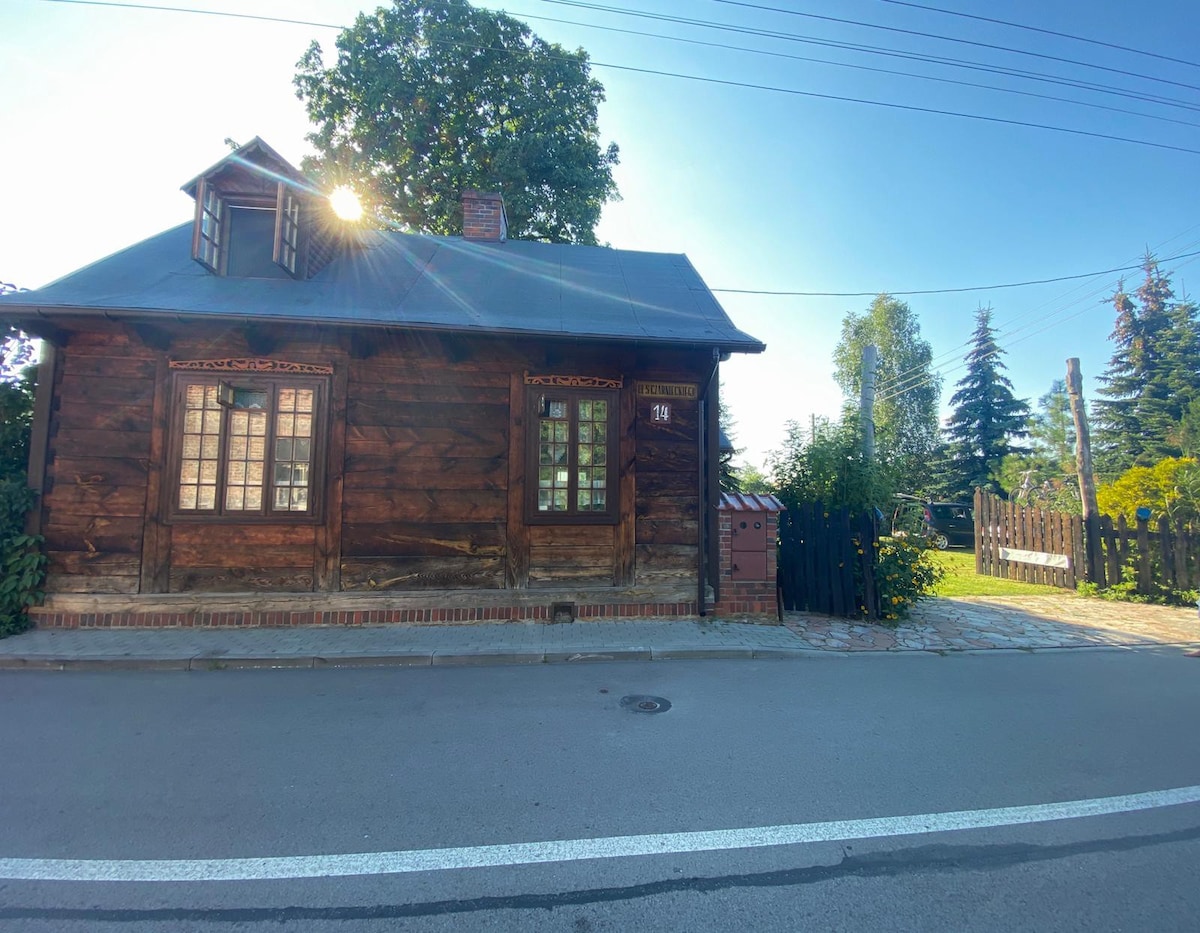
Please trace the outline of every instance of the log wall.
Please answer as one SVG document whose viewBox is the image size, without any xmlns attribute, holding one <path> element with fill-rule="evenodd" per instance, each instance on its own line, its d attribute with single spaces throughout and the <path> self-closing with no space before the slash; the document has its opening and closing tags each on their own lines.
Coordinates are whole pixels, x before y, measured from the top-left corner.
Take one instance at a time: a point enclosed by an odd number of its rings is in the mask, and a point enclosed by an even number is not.
<svg viewBox="0 0 1200 933">
<path fill-rule="evenodd" d="M 65 332 L 59 351 L 41 520 L 50 562 L 47 590 L 52 594 L 401 592 L 555 588 L 640 587 L 649 601 L 655 586 L 677 590 L 696 581 L 699 504 L 698 402 L 674 399 L 671 425 L 650 424 L 648 399 L 635 398 L 638 379 L 700 384 L 711 365 L 704 352 L 603 350 L 525 340 L 467 338 L 413 333 L 169 324 L 154 329 L 110 322 Z M 168 360 L 260 357 L 333 366 L 323 518 L 315 524 L 241 523 L 168 520 L 165 498 L 174 482 L 165 469 L 170 411 Z M 511 457 L 523 448 L 524 372 L 623 376 L 620 400 L 620 515 L 616 525 L 526 525 L 522 514 L 524 471 Z"/>
</svg>

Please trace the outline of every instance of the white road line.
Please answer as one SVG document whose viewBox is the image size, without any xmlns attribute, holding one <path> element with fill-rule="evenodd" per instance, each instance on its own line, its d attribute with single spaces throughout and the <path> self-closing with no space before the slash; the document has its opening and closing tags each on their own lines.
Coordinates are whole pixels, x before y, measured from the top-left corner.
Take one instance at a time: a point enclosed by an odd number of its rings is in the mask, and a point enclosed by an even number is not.
<svg viewBox="0 0 1200 933">
<path fill-rule="evenodd" d="M 739 849 L 866 839 L 989 828 L 1101 816 L 1200 802 L 1200 785 L 1128 795 L 1013 807 L 735 829 L 401 851 L 303 856 L 184 860 L 112 860 L 0 858 L 0 879 L 83 882 L 156 882 L 268 880 L 390 874 Z"/>
</svg>

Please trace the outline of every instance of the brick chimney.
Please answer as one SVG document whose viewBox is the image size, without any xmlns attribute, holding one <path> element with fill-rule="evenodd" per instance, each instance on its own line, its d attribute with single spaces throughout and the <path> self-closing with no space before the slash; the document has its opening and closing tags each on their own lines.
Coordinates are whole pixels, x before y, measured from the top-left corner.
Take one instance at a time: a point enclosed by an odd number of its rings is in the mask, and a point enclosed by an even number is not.
<svg viewBox="0 0 1200 933">
<path fill-rule="evenodd" d="M 498 242 L 505 241 L 507 234 L 507 223 L 502 195 L 494 192 L 485 192 L 469 189 L 462 193 L 463 237 L 467 240 Z"/>
</svg>

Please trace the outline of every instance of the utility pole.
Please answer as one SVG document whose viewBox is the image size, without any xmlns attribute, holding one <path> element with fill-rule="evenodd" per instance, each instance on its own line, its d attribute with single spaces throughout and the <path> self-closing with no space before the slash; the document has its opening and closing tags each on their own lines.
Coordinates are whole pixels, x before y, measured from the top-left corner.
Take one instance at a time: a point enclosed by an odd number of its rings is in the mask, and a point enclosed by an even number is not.
<svg viewBox="0 0 1200 933">
<path fill-rule="evenodd" d="M 875 428 L 873 414 L 875 395 L 875 382 L 878 351 L 876 345 L 866 345 L 863 350 L 862 371 L 862 384 L 860 402 L 860 414 L 863 436 L 863 459 L 869 464 L 873 462 L 875 457 Z"/>
<path fill-rule="evenodd" d="M 1086 578 L 1090 583 L 1096 580 L 1096 562 L 1099 557 L 1099 517 L 1093 471 L 1089 430 L 1082 389 L 1082 380 L 1078 358 L 1071 358 L 1067 361 L 1067 386 L 1076 434 L 1076 457 L 1085 536 Z"/>
</svg>

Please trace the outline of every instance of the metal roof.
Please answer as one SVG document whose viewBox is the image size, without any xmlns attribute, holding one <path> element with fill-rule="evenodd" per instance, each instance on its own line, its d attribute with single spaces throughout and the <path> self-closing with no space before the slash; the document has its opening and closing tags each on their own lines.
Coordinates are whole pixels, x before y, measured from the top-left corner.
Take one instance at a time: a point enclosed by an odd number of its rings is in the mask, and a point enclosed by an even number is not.
<svg viewBox="0 0 1200 933">
<path fill-rule="evenodd" d="M 149 238 L 39 289 L 0 297 L 0 320 L 19 322 L 82 313 L 117 313 L 435 328 L 468 333 L 507 333 L 711 346 L 733 352 L 762 352 L 765 344 L 736 328 L 685 255 L 513 240 L 498 243 L 371 230 L 309 280 L 225 277 L 212 274 L 191 259 L 191 222 Z"/>
<path fill-rule="evenodd" d="M 718 509 L 723 510 L 745 512 L 760 512 L 767 511 L 774 512 L 785 511 L 786 507 L 781 501 L 772 495 L 734 493 L 722 492 Z"/>
</svg>

